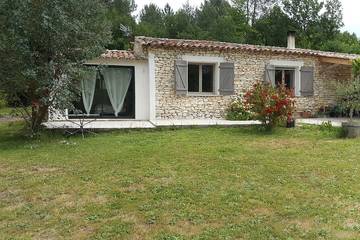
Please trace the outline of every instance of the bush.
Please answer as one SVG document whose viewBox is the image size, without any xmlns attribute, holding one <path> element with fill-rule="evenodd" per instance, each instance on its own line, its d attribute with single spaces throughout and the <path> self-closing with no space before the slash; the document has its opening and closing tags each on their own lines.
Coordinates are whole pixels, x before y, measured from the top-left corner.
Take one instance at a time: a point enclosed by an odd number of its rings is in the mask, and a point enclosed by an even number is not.
<svg viewBox="0 0 360 240">
<path fill-rule="evenodd" d="M 253 117 L 252 113 L 244 108 L 242 100 L 239 98 L 238 98 L 229 105 L 231 106 L 227 109 L 226 118 L 228 120 L 240 120 L 238 121 L 244 120 L 242 121 L 248 120 L 252 120 L 253 118 Z"/>
<path fill-rule="evenodd" d="M 265 83 L 257 83 L 244 95 L 244 104 L 245 108 L 254 113 L 255 118 L 263 123 L 264 126 L 269 130 L 277 126 L 283 122 L 287 121 L 289 122 L 293 120 L 294 104 L 293 95 L 292 91 L 285 88 L 285 86 L 281 86 L 277 88 Z"/>
<path fill-rule="evenodd" d="M 360 66 L 360 61 L 357 62 L 355 60 L 353 66 L 354 79 L 353 81 L 340 84 L 337 90 L 338 98 L 338 102 L 342 109 L 349 112 L 350 117 L 352 120 L 352 118 L 356 112 L 360 112 Z M 358 63 L 359 65 L 358 67 L 356 63 Z"/>
</svg>

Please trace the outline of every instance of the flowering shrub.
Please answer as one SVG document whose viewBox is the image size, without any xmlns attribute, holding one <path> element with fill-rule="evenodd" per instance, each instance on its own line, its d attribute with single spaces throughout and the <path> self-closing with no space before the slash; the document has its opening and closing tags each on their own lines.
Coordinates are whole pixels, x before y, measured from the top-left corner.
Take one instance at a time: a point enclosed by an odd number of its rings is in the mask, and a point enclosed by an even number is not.
<svg viewBox="0 0 360 240">
<path fill-rule="evenodd" d="M 284 121 L 288 121 L 289 122 L 293 120 L 294 105 L 293 94 L 291 90 L 287 89 L 283 86 L 276 88 L 268 84 L 262 83 L 257 83 L 248 91 L 247 91 L 244 97 L 244 104 L 245 108 L 254 113 L 256 119 L 261 121 L 267 129 L 271 129 L 279 124 Z"/>
<path fill-rule="evenodd" d="M 226 118 L 228 120 L 252 120 L 253 118 L 253 116 L 251 112 L 244 108 L 243 102 L 241 98 L 238 98 L 230 104 L 229 108 L 227 109 Z"/>
</svg>

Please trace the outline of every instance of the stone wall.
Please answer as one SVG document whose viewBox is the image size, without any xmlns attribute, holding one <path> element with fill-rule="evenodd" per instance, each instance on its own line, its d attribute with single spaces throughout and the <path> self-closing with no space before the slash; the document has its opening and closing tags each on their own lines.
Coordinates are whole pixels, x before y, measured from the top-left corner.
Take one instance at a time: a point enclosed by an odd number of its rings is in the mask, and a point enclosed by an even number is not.
<svg viewBox="0 0 360 240">
<path fill-rule="evenodd" d="M 329 64 L 320 63 L 316 57 L 288 55 L 270 53 L 236 52 L 202 51 L 189 51 L 169 49 L 157 49 L 151 48 L 147 50 L 155 55 L 155 74 L 156 96 L 156 119 L 215 119 L 224 118 L 226 110 L 229 105 L 238 95 L 242 95 L 245 91 L 257 81 L 262 81 L 264 77 L 265 67 L 271 60 L 303 61 L 305 66 L 315 66 L 314 96 L 310 97 L 296 97 L 296 108 L 298 112 L 308 111 L 315 112 L 322 106 L 334 103 L 336 98 L 336 85 L 337 81 L 345 81 L 351 79 L 351 66 L 333 66 Z M 232 96 L 182 96 L 176 95 L 175 86 L 174 61 L 181 58 L 184 55 L 204 56 L 217 57 L 223 57 L 226 61 L 235 63 L 235 91 L 236 95 Z"/>
</svg>

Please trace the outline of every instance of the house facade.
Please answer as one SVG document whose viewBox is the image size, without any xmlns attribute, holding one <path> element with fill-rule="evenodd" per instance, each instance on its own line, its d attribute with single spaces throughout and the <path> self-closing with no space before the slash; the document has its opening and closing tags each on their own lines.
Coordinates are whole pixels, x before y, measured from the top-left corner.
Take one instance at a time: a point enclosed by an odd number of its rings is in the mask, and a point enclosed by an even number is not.
<svg viewBox="0 0 360 240">
<path fill-rule="evenodd" d="M 229 105 L 233 100 L 242 95 L 257 81 L 266 81 L 274 85 L 284 84 L 289 88 L 293 89 L 295 94 L 296 108 L 297 113 L 310 112 L 314 113 L 324 106 L 335 104 L 337 82 L 351 81 L 351 61 L 360 57 L 359 55 L 326 52 L 295 48 L 293 35 L 289 35 L 289 44 L 288 48 L 249 45 L 207 41 L 152 38 L 146 37 L 136 37 L 133 51 L 125 51 L 109 50 L 100 57 L 87 62 L 88 66 L 101 66 L 87 92 L 83 92 L 83 98 L 78 105 L 82 113 L 94 118 L 108 118 L 142 120 L 181 119 L 223 119 Z M 50 120 L 62 120 L 79 116 L 69 111 L 50 115 Z"/>
</svg>

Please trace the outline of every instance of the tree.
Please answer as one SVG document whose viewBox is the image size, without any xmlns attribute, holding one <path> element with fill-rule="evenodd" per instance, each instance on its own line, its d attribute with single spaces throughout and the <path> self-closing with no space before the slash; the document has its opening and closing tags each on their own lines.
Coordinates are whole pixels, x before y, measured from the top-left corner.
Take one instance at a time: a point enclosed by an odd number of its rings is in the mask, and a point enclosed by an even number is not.
<svg viewBox="0 0 360 240">
<path fill-rule="evenodd" d="M 203 39 L 215 40 L 231 42 L 243 42 L 245 33 L 244 29 L 247 24 L 244 15 L 239 14 L 239 12 L 232 8 L 230 4 L 225 0 L 205 0 L 204 2 L 197 11 L 196 17 L 198 25 L 201 30 L 200 37 Z"/>
<path fill-rule="evenodd" d="M 321 46 L 321 50 L 331 51 L 336 52 L 342 52 L 347 53 L 360 54 L 360 41 L 356 35 L 355 33 L 351 34 L 348 32 L 342 32 L 344 33 L 339 33 L 332 39 L 330 39 L 324 42 Z"/>
<path fill-rule="evenodd" d="M 170 38 L 178 38 L 193 39 L 200 38 L 199 34 L 201 30 L 198 26 L 196 20 L 196 11 L 188 2 L 181 7 L 176 13 L 170 12 L 172 13 L 167 13 L 166 6 L 164 10 L 165 16 L 165 20 L 166 36 Z"/>
<path fill-rule="evenodd" d="M 0 0 L 0 14 L 1 18 L 0 33 L 0 56 L 7 56 L 0 59 L 0 87 L 12 100 L 20 103 L 20 99 L 25 99 L 30 105 L 30 112 L 26 106 L 22 112 L 33 134 L 40 129 L 42 123 L 46 118 L 50 106 L 61 107 L 70 106 L 72 101 L 76 94 L 72 94 L 79 84 L 80 80 L 84 77 L 85 68 L 83 64 L 84 60 L 92 58 L 99 55 L 110 37 L 110 32 L 105 17 L 105 7 L 100 0 L 87 1 L 83 0 L 69 0 L 65 1 L 51 0 L 44 1 L 38 0 L 15 1 L 11 0 Z"/>
<path fill-rule="evenodd" d="M 255 39 L 248 39 L 249 42 L 253 42 L 270 46 L 280 46 L 287 47 L 287 34 L 289 30 L 294 30 L 294 28 L 291 21 L 288 17 L 282 10 L 279 6 L 275 6 L 271 11 L 259 18 L 255 24 L 254 24 L 253 28 L 257 34 L 256 36 L 254 33 Z"/>
<path fill-rule="evenodd" d="M 163 12 L 158 6 L 152 3 L 148 5 L 143 6 L 145 7 L 140 11 L 140 19 L 139 23 L 137 27 L 136 33 L 140 35 L 144 35 L 152 37 L 165 37 L 164 12 L 163 14 Z"/>
<path fill-rule="evenodd" d="M 246 13 L 245 14 L 247 21 L 250 25 L 254 25 L 258 19 L 268 12 L 275 6 L 279 3 L 279 0 L 232 0 L 234 7 L 241 10 Z"/>
<path fill-rule="evenodd" d="M 344 26 L 343 21 L 342 4 L 339 0 L 328 0 L 325 4 L 325 12 L 321 15 L 320 24 L 322 29 L 323 37 L 329 39 L 333 38 L 340 32 L 340 28 Z"/>
<path fill-rule="evenodd" d="M 111 43 L 106 48 L 113 49 L 126 49 L 130 48 L 130 42 L 133 41 L 133 33 L 136 27 L 136 23 L 135 18 L 131 15 L 136 9 L 136 5 L 134 0 L 107 0 L 106 5 L 108 8 L 107 17 L 111 25 L 112 35 L 112 39 Z"/>
<path fill-rule="evenodd" d="M 298 40 L 298 45 L 303 48 L 321 49 L 325 42 L 333 40 L 340 31 L 341 27 L 343 26 L 342 17 L 342 8 L 339 0 L 328 0 L 324 2 L 317 0 L 284 0 L 284 10 L 297 30 Z"/>
</svg>

